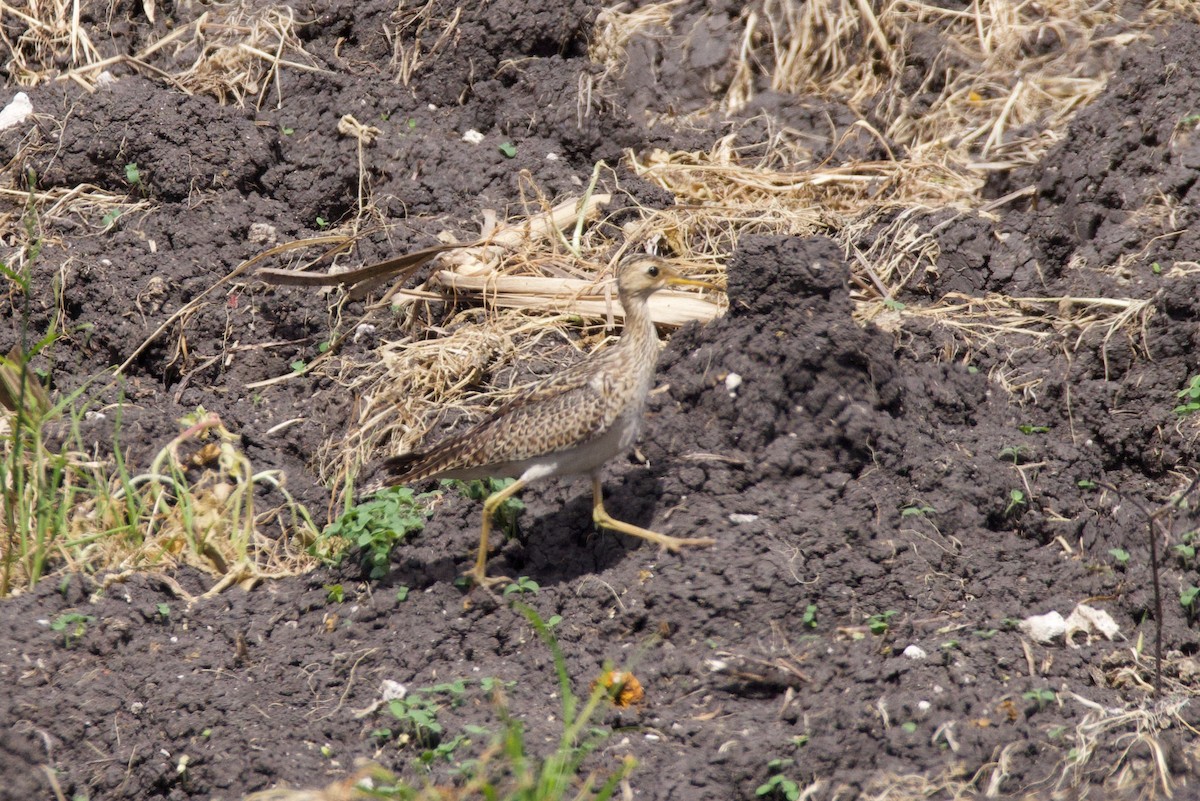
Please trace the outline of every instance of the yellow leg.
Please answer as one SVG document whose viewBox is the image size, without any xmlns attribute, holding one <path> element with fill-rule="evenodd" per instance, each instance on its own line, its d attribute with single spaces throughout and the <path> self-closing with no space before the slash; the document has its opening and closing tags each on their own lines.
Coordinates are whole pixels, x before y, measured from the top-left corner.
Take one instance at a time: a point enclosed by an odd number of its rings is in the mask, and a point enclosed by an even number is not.
<svg viewBox="0 0 1200 801">
<path fill-rule="evenodd" d="M 683 546 L 713 546 L 716 541 L 710 538 L 679 538 L 666 535 L 614 519 L 605 510 L 603 502 L 603 490 L 599 476 L 592 476 L 594 502 L 593 511 L 593 518 L 596 525 L 648 540 L 671 552 L 676 552 Z"/>
<path fill-rule="evenodd" d="M 501 504 L 526 486 L 526 482 L 517 480 L 508 486 L 490 495 L 484 502 L 482 526 L 479 548 L 475 565 L 464 574 L 472 579 L 475 584 L 487 588 L 500 584 L 511 583 L 511 579 L 503 576 L 490 577 L 486 575 L 486 565 L 488 553 L 488 541 L 493 519 L 496 511 Z"/>
</svg>

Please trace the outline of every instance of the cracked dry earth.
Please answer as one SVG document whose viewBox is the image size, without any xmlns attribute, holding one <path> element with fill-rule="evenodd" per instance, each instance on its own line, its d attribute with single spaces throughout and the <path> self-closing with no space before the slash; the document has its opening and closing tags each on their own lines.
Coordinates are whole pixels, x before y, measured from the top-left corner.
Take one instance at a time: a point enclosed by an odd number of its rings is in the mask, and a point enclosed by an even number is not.
<svg viewBox="0 0 1200 801">
<path fill-rule="evenodd" d="M 674 534 L 715 536 L 718 546 L 671 556 L 592 527 L 585 483 L 551 479 L 527 491 L 518 533 L 492 556 L 493 570 L 535 578 L 542 590 L 523 596 L 554 628 L 579 693 L 608 661 L 630 667 L 647 691 L 644 702 L 597 719 L 612 732 L 587 765 L 605 771 L 632 755 L 635 799 L 746 800 L 778 772 L 821 799 L 947 797 L 957 792 L 1038 798 L 1133 798 L 1152 793 L 1160 767 L 1181 799 L 1196 790 L 1196 628 L 1176 599 L 1200 579 L 1187 559 L 1164 559 L 1163 648 L 1171 696 L 1152 707 L 1148 657 L 1156 623 L 1143 506 L 1156 507 L 1192 475 L 1197 428 L 1173 414 L 1177 393 L 1200 368 L 1199 135 L 1178 125 L 1200 95 L 1200 29 L 1183 22 L 1123 51 L 1114 79 L 1038 165 L 992 179 L 994 198 L 1032 183 L 1036 202 L 1005 203 L 990 215 L 944 211 L 925 219 L 942 255 L 897 298 L 911 311 L 947 295 L 1148 300 L 1130 325 L 1085 324 L 966 347 L 954 329 L 914 313 L 855 323 L 844 251 L 826 238 L 744 236 L 728 260 L 729 313 L 707 326 L 685 325 L 666 346 L 640 447 L 646 462 L 617 460 L 605 475 L 613 515 Z M 36 270 L 35 326 L 45 327 L 59 306 L 74 334 L 41 358 L 60 392 L 129 357 L 171 313 L 267 245 L 250 237 L 252 222 L 272 225 L 280 242 L 311 234 L 316 217 L 338 221 L 355 204 L 357 151 L 335 128 L 347 109 L 383 128 L 368 167 L 381 215 L 402 222 L 389 242 L 363 242 L 364 261 L 423 243 L 445 227 L 469 233 L 484 208 L 507 209 L 523 168 L 552 196 L 576 194 L 598 159 L 619 164 L 623 147 L 705 148 L 726 131 L 645 126 L 643 109 L 698 105 L 714 75 L 635 40 L 651 70 L 629 70 L 621 85 L 625 98 L 577 119 L 577 79 L 595 68 L 585 54 L 594 3 L 541 4 L 510 1 L 464 11 L 461 37 L 403 89 L 379 71 L 393 52 L 382 28 L 394 6 L 371 2 L 305 9 L 304 46 L 328 72 L 281 72 L 282 103 L 239 109 L 126 72 L 94 95 L 56 82 L 32 88 L 37 128 L 0 135 L 9 169 L 36 168 L 41 188 L 91 184 L 120 192 L 123 164 L 141 165 L 150 202 L 103 235 L 73 219 L 52 220 Z M 96 596 L 94 577 L 55 578 L 0 604 L 0 799 L 54 798 L 49 773 L 66 799 L 231 799 L 280 784 L 315 787 L 345 775 L 359 756 L 414 777 L 413 752 L 371 737 L 389 716 L 368 710 L 388 678 L 416 688 L 466 678 L 466 695 L 440 717 L 447 734 L 500 725 L 477 680 L 499 677 L 534 749 L 544 753 L 562 730 L 551 655 L 517 611 L 481 598 L 465 611 L 458 577 L 478 536 L 478 504 L 448 495 L 420 535 L 396 549 L 389 576 L 369 582 L 355 561 L 186 605 L 155 575 L 136 575 Z M 178 359 L 166 337 L 153 341 L 127 368 L 123 440 L 142 467 L 198 404 L 218 413 L 256 465 L 283 469 L 296 496 L 320 513 L 331 504 L 308 459 L 322 441 L 343 431 L 351 400 L 328 378 L 278 383 L 253 404 L 244 385 L 283 374 L 327 335 L 327 299 L 313 290 L 231 283 L 184 326 L 189 352 Z M 1011 626 L 1011 620 L 1086 603 L 1110 613 L 1121 635 L 1038 644 Z M 666 194 L 623 172 L 621 203 L 670 204 Z M 95 618 L 71 644 L 46 623 L 69 611 Z M 108 46 L 133 53 L 152 38 L 137 26 L 114 27 Z M 436 782 L 485 743 L 477 736 L 432 768 Z M 1168 518 L 1167 554 L 1198 521 L 1185 509 Z M 1142 738 L 1149 716 L 1106 711 L 1155 709 L 1163 730 Z M 728 46 L 734 29 L 706 27 L 707 47 Z M 282 343 L 215 360 L 230 344 Z M 197 594 L 206 580 L 184 568 L 175 579 Z M 0 351 L 16 342 L 16 324 L 0 324 Z M 468 127 L 485 133 L 486 148 L 460 141 Z M 508 138 L 519 151 L 510 161 L 493 146 Z M 341 583 L 347 596 L 335 604 L 324 587 Z M 304 420 L 275 436 L 265 432 L 296 416 Z"/>
</svg>

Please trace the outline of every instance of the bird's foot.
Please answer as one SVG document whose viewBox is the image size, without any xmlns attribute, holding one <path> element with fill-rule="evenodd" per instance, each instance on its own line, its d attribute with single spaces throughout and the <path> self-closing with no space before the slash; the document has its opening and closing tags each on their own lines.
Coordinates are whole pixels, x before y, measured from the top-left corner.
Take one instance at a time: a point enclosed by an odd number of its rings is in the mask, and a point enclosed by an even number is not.
<svg viewBox="0 0 1200 801">
<path fill-rule="evenodd" d="M 659 534 L 656 532 L 650 532 L 658 535 L 655 537 L 646 537 L 646 539 L 658 543 L 662 549 L 674 553 L 678 552 L 684 547 L 706 547 L 716 545 L 716 540 L 711 538 L 680 538 Z"/>
<path fill-rule="evenodd" d="M 717 541 L 711 538 L 681 538 L 667 535 L 617 520 L 608 515 L 602 505 L 597 505 L 593 511 L 593 519 L 598 526 L 641 538 L 657 544 L 663 549 L 672 552 L 677 552 L 685 547 L 705 547 L 715 545 Z"/>
<path fill-rule="evenodd" d="M 462 573 L 464 576 L 470 579 L 474 586 L 478 586 L 490 591 L 497 586 L 511 584 L 514 580 L 505 576 L 488 576 L 482 567 L 476 566 Z"/>
</svg>

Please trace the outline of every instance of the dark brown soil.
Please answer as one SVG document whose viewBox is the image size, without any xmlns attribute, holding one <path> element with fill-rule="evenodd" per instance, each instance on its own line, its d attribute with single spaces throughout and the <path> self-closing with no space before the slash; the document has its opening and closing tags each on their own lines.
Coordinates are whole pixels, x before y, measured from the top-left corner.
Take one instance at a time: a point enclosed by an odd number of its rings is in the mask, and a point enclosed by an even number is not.
<svg viewBox="0 0 1200 801">
<path fill-rule="evenodd" d="M 1109 87 L 1038 166 L 993 179 L 996 198 L 1031 183 L 1037 192 L 986 215 L 946 213 L 929 221 L 943 256 L 900 300 L 915 305 L 947 294 L 1153 299 L 1145 330 L 1079 326 L 1048 337 L 964 348 L 949 328 L 909 317 L 896 334 L 854 323 L 843 251 L 827 238 L 746 237 L 728 262 L 730 312 L 716 323 L 679 330 L 664 355 L 641 449 L 649 462 L 612 464 L 606 482 L 613 515 L 675 534 L 715 536 L 718 546 L 672 556 L 592 527 L 585 483 L 551 480 L 526 492 L 519 533 L 493 556 L 492 569 L 541 583 L 522 599 L 550 618 L 580 694 L 607 661 L 630 666 L 647 690 L 644 704 L 597 720 L 614 731 L 588 765 L 609 771 L 628 753 L 639 762 L 630 782 L 638 799 L 746 800 L 777 771 L 824 799 L 975 792 L 1040 797 L 1133 797 L 1153 786 L 1155 754 L 1138 721 L 1102 711 L 1147 709 L 1155 615 L 1144 513 L 1184 487 L 1195 452 L 1195 426 L 1173 414 L 1177 393 L 1200 368 L 1200 181 L 1200 137 L 1184 118 L 1200 110 L 1200 28 L 1185 22 L 1128 47 Z M 61 392 L 126 359 L 170 314 L 268 245 L 249 236 L 252 222 L 273 225 L 279 242 L 308 235 L 351 212 L 357 198 L 357 147 L 336 129 L 345 112 L 384 131 L 367 156 L 372 189 L 383 215 L 400 226 L 361 247 L 366 260 L 428 242 L 439 229 L 476 232 L 482 209 L 516 212 L 523 169 L 551 196 L 575 193 L 598 159 L 617 164 L 625 147 L 703 148 L 727 131 L 645 127 L 643 110 L 686 112 L 707 103 L 736 38 L 738 3 L 711 3 L 708 21 L 696 28 L 699 2 L 677 12 L 690 49 L 635 39 L 621 91 L 579 117 L 576 93 L 598 4 L 506 1 L 463 12 L 459 35 L 404 89 L 385 70 L 393 50 L 383 32 L 396 3 L 345 3 L 299 9 L 305 46 L 327 73 L 285 72 L 257 113 L 115 68 L 118 82 L 93 94 L 56 82 L 31 89 L 37 126 L 0 134 L 5 164 L 35 170 L 41 189 L 87 183 L 125 194 L 125 164 L 137 162 L 150 206 L 100 236 L 70 219 L 52 220 L 37 267 L 33 328 L 41 333 L 59 305 L 74 327 L 40 361 Z M 365 756 L 415 778 L 414 751 L 371 736 L 394 722 L 385 709 L 360 717 L 388 679 L 416 688 L 466 678 L 464 703 L 441 714 L 448 739 L 470 724 L 499 729 L 477 680 L 499 677 L 536 753 L 548 751 L 561 727 L 551 655 L 519 612 L 455 586 L 478 535 L 478 504 L 449 496 L 419 536 L 395 551 L 389 577 L 367 582 L 355 562 L 187 606 L 156 576 L 137 576 L 93 598 L 93 578 L 54 579 L 0 605 L 0 799 L 50 798 L 49 770 L 67 799 L 230 799 L 275 785 L 323 786 Z M 252 397 L 245 384 L 284 374 L 329 336 L 328 298 L 310 290 L 235 283 L 141 354 L 128 371 L 121 439 L 142 468 L 198 404 L 219 413 L 257 467 L 284 469 L 293 492 L 319 514 L 331 505 L 309 459 L 321 442 L 343 430 L 352 399 L 329 379 L 291 380 Z M 1195 687 L 1197 634 L 1177 600 L 1198 569 L 1171 550 L 1198 521 L 1186 510 L 1165 519 L 1163 646 L 1173 687 Z M 1083 602 L 1108 610 L 1122 629 L 1118 641 L 1034 644 L 1010 622 Z M 1153 742 L 1180 798 L 1196 792 L 1198 714 L 1180 689 Z M 746 114 L 774 113 L 821 134 L 855 117 L 832 102 L 766 96 Z M 142 23 L 114 27 L 104 47 L 131 54 L 152 40 Z M 66 611 L 95 617 L 76 643 L 48 625 Z M 431 770 L 437 782 L 486 742 L 476 734 Z M 623 173 L 622 186 L 648 204 L 669 204 L 664 194 Z M 18 339 L 17 316 L 4 307 L 0 353 Z M 158 26 L 186 23 L 190 12 L 159 10 Z M 213 361 L 233 344 L 275 343 Z M 205 585 L 186 569 L 176 578 L 193 592 Z M 486 135 L 480 147 L 460 141 L 470 127 Z M 343 603 L 328 600 L 325 584 L 346 587 Z M 266 430 L 296 416 L 304 421 L 270 437 Z M 88 429 L 103 444 L 111 424 Z M 1095 745 L 1081 770 L 1069 765 Z"/>
</svg>

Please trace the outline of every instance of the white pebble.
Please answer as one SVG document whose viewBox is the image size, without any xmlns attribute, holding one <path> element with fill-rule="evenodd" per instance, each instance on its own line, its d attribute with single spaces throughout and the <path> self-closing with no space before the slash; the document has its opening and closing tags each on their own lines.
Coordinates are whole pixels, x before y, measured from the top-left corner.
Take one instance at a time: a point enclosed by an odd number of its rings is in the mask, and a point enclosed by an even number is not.
<svg viewBox="0 0 1200 801">
<path fill-rule="evenodd" d="M 462 141 L 472 144 L 478 144 L 482 143 L 484 139 L 484 135 L 475 129 L 470 129 L 464 133 L 462 137 Z"/>
<path fill-rule="evenodd" d="M 385 678 L 381 683 L 380 692 L 381 700 L 386 701 L 397 699 L 403 699 L 407 694 L 407 690 L 406 686 L 399 682 Z"/>
<path fill-rule="evenodd" d="M 1055 610 L 1045 614 L 1027 617 L 1018 624 L 1019 630 L 1038 643 L 1048 643 L 1065 633 L 1067 627 L 1066 622 L 1062 615 Z"/>
<path fill-rule="evenodd" d="M 906 657 L 913 660 L 918 660 L 927 658 L 927 652 L 920 647 L 914 644 L 906 647 L 902 653 Z"/>
<path fill-rule="evenodd" d="M 27 94 L 23 92 L 17 92 L 9 103 L 0 113 L 0 130 L 22 124 L 33 114 L 33 107 Z"/>
</svg>

